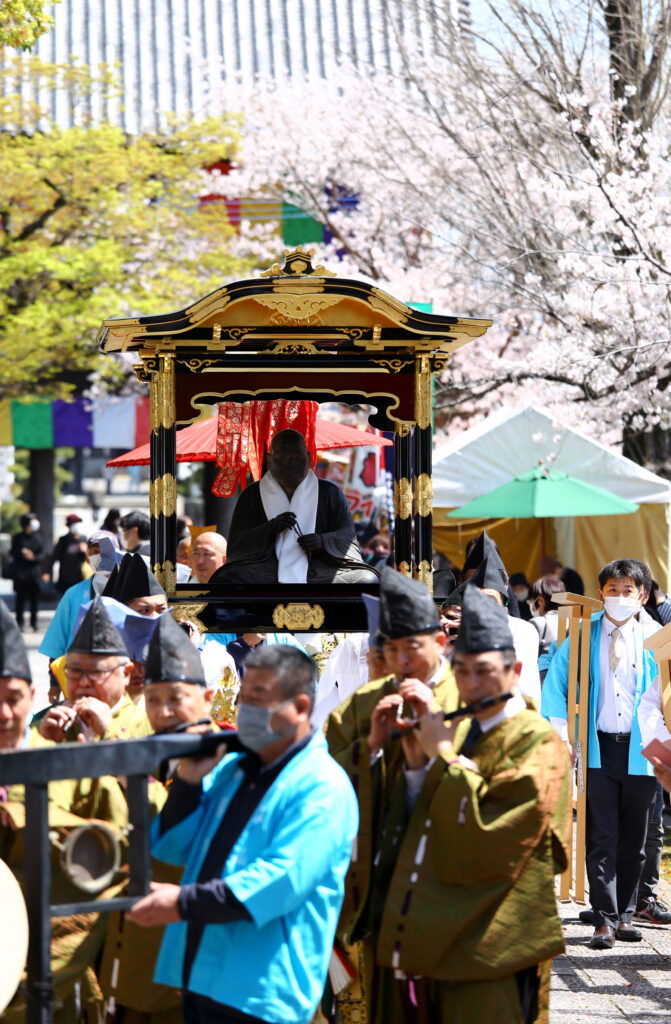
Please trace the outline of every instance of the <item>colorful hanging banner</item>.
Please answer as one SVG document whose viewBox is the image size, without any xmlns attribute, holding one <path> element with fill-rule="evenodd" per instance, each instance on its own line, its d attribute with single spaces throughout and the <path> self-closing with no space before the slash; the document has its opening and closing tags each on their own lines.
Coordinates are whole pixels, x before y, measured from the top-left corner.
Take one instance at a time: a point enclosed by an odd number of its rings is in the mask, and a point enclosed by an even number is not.
<svg viewBox="0 0 671 1024">
<path fill-rule="evenodd" d="M 39 402 L 28 404 L 13 402 L 11 410 L 12 419 L 13 443 L 16 447 L 35 449 L 48 449 L 54 447 L 53 432 L 52 403 L 48 402 Z"/>
<path fill-rule="evenodd" d="M 13 444 L 13 432 L 12 428 L 11 401 L 4 401 L 0 403 L 0 446 L 9 446 Z"/>
<path fill-rule="evenodd" d="M 57 400 L 53 404 L 53 441 L 54 447 L 80 447 L 93 445 L 93 413 L 91 401 L 78 396 L 72 401 Z"/>
<path fill-rule="evenodd" d="M 148 397 L 122 396 L 103 396 L 94 400 L 79 396 L 69 401 L 63 401 L 26 403 L 15 401 L 0 402 L 0 446 L 12 446 L 31 449 L 98 447 L 108 449 L 127 449 L 147 442 L 150 433 Z"/>
</svg>

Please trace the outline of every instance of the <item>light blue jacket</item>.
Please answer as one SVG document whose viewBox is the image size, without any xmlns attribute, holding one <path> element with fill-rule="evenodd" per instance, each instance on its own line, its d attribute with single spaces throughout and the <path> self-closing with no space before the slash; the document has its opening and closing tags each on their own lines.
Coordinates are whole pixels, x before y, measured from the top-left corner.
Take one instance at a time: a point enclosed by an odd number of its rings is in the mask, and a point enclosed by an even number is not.
<svg viewBox="0 0 671 1024">
<path fill-rule="evenodd" d="M 267 645 L 277 644 L 295 647 L 307 655 L 307 652 L 302 644 L 290 633 L 266 633 L 266 640 Z M 215 633 L 209 634 L 205 633 L 201 639 L 200 650 L 205 644 L 215 642 L 225 646 L 229 643 L 237 639 L 238 633 Z"/>
<path fill-rule="evenodd" d="M 635 660 L 637 674 L 629 751 L 629 773 L 633 775 L 654 775 L 652 764 L 642 755 L 642 742 L 637 713 L 641 698 L 657 674 L 657 667 L 652 652 L 643 649 L 644 634 L 639 622 L 634 622 Z M 548 719 L 552 717 L 567 719 L 568 673 L 570 642 L 567 638 L 558 648 L 551 662 L 542 688 L 540 713 Z M 601 768 L 600 749 L 596 726 L 600 677 L 600 655 L 601 621 L 605 612 L 601 611 L 591 617 L 589 688 L 587 766 L 591 768 Z"/>
<path fill-rule="evenodd" d="M 308 1024 L 323 992 L 353 841 L 358 829 L 358 812 L 355 794 L 345 773 L 329 755 L 323 734 L 319 730 L 282 770 L 261 801 L 230 853 L 221 876 L 252 917 L 252 921 L 206 925 L 190 975 L 189 990 L 274 1024 Z M 158 838 L 158 819 L 154 819 L 152 853 L 162 861 L 186 865 L 182 882 L 195 882 L 209 846 L 244 775 L 238 763 L 243 755 L 231 753 L 205 778 L 200 807 L 181 823 Z M 166 927 L 154 977 L 157 982 L 180 988 L 188 924 L 181 922 Z"/>
<path fill-rule="evenodd" d="M 59 602 L 39 648 L 39 653 L 46 655 L 52 660 L 66 653 L 72 639 L 72 633 L 80 607 L 91 599 L 92 582 L 91 578 L 81 581 L 68 588 L 64 593 Z"/>
</svg>

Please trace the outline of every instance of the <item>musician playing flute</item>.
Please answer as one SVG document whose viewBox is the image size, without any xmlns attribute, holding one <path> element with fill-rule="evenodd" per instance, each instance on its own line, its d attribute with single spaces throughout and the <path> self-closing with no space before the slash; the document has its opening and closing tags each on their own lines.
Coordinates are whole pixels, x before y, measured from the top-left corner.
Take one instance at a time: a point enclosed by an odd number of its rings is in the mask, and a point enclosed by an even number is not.
<svg viewBox="0 0 671 1024">
<path fill-rule="evenodd" d="M 345 941 L 357 944 L 352 956 L 358 972 L 357 981 L 338 996 L 336 1014 L 338 1021 L 355 1020 L 367 1024 L 375 954 L 365 926 L 371 870 L 389 795 L 405 773 L 412 786 L 414 766 L 424 764 L 425 757 L 416 734 L 410 730 L 402 741 L 389 738 L 403 716 L 415 717 L 435 708 L 453 712 L 460 701 L 451 668 L 445 656 L 446 635 L 440 627 L 439 613 L 426 585 L 386 566 L 382 567 L 377 614 L 369 608 L 369 631 L 379 633 L 389 673 L 364 685 L 332 713 L 325 729 L 330 752 L 347 772 L 357 794 L 361 822 L 346 882 L 345 899 L 338 932 Z"/>
<path fill-rule="evenodd" d="M 452 660 L 458 694 L 464 705 L 512 691 L 513 698 L 475 712 L 471 718 L 446 722 L 442 712 L 421 711 L 419 728 L 412 730 L 423 752 L 423 767 L 404 771 L 393 789 L 372 881 L 366 925 L 375 942 L 376 970 L 370 1004 L 375 1024 L 394 1020 L 430 1024 L 526 1024 L 547 1021 L 550 961 L 565 948 L 554 896 L 554 875 L 566 868 L 570 811 L 567 751 L 546 721 L 527 705 L 517 689 L 520 671 L 505 610 L 469 584 L 465 589 L 462 618 Z"/>
</svg>

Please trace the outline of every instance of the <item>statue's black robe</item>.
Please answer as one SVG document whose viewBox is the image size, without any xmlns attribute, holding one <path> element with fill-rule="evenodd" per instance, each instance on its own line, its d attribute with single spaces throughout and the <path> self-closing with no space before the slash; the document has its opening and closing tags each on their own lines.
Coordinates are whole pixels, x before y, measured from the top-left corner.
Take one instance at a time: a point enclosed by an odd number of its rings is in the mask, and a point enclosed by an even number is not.
<svg viewBox="0 0 671 1024">
<path fill-rule="evenodd" d="M 263 507 L 259 483 L 253 483 L 242 492 L 234 509 L 228 541 L 227 561 L 211 578 L 210 583 L 262 584 L 278 582 L 278 561 L 275 551 L 275 540 Z M 363 562 L 348 504 L 341 490 L 332 482 L 319 479 L 315 532 L 321 536 L 325 550 L 310 555 L 306 583 L 342 582 L 346 583 L 375 582 L 376 577 Z M 338 565 L 344 560 L 348 561 L 346 566 Z"/>
</svg>

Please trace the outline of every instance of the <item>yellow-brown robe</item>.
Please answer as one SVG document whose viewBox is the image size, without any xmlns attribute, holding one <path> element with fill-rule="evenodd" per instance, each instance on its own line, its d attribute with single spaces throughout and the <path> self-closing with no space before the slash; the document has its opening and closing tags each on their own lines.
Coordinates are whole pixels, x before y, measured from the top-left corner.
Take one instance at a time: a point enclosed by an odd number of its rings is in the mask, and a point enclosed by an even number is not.
<svg viewBox="0 0 671 1024">
<path fill-rule="evenodd" d="M 152 731 L 143 706 L 138 707 L 127 693 L 125 692 L 112 716 L 111 722 L 103 735 L 94 739 L 114 740 L 134 738 L 140 738 L 151 735 Z M 75 722 L 64 738 L 63 742 L 73 742 L 77 740 L 80 732 L 79 725 Z"/>
<path fill-rule="evenodd" d="M 98 1020 L 102 1004 L 102 992 L 92 966 L 101 950 L 108 918 L 94 913 L 52 919 L 51 964 L 55 984 L 54 1021 L 58 1024 L 69 1024 L 76 1019 L 74 989 L 77 982 L 81 985 L 82 1019 Z M 61 780 L 48 784 L 50 829 L 64 835 L 74 827 L 96 820 L 110 824 L 120 833 L 128 824 L 127 804 L 122 783 L 114 777 L 102 777 L 97 779 Z M 25 815 L 23 786 L 13 786 L 6 791 L 7 800 L 3 807 L 6 826 L 0 826 L 0 853 L 22 884 Z M 128 695 L 124 694 L 102 739 L 140 738 L 152 732 L 143 709 L 138 709 Z M 61 870 L 58 851 L 54 850 L 52 856 L 52 903 L 81 901 L 87 897 L 67 879 Z M 25 1021 L 25 1001 L 20 993 L 0 1019 L 12 1024 Z M 34 725 L 29 731 L 29 748 L 52 745 L 40 736 Z M 67 732 L 64 742 L 76 742 L 80 731 L 77 724 Z M 121 884 L 115 884 L 99 898 L 116 895 Z"/>
<path fill-rule="evenodd" d="M 422 979 L 411 983 L 419 1006 L 416 1021 L 430 1020 L 433 1024 L 518 1024 L 522 1020 L 515 975 L 522 970 L 540 966 L 539 1006 L 533 1020 L 547 1020 L 546 990 L 551 958 L 564 950 L 563 938 L 554 895 L 554 876 L 566 867 L 570 831 L 569 767 L 566 750 L 549 724 L 535 712 L 526 708 L 479 737 L 470 759 L 447 763 L 440 757 L 431 765 L 409 818 L 405 808 L 405 785 L 402 779 L 395 792 L 374 884 L 381 913 L 376 947 L 377 961 L 382 968 L 375 1009 L 375 1022 L 402 1020 L 402 1006 L 409 993 L 408 982 L 395 979 L 395 971 Z"/>
<path fill-rule="evenodd" d="M 373 964 L 372 947 L 366 940 L 361 947 L 359 940 L 365 938 L 368 897 L 373 859 L 380 843 L 383 823 L 388 811 L 390 799 L 402 774 L 403 750 L 400 740 L 389 740 L 383 745 L 381 756 L 371 765 L 367 743 L 373 711 L 380 700 L 386 695 L 398 692 L 398 683 L 394 674 L 366 683 L 332 713 L 327 722 L 326 735 L 330 753 L 346 771 L 357 795 L 360 817 L 359 830 L 345 884 L 345 896 L 337 933 L 345 943 L 356 940 L 357 944 L 353 956 L 356 961 L 357 979 L 339 998 L 338 1018 L 344 1021 L 351 1019 L 366 1024 Z M 453 711 L 459 706 L 459 697 L 451 668 L 445 660 L 440 675 L 433 688 L 436 705 L 444 711 Z"/>
<path fill-rule="evenodd" d="M 54 978 L 54 1024 L 68 1024 L 78 1019 L 97 1021 L 101 995 L 92 965 L 101 948 L 106 924 L 105 918 L 94 913 L 52 918 L 51 967 Z M 96 820 L 111 825 L 119 834 L 126 827 L 128 820 L 125 794 L 114 777 L 102 777 L 95 779 L 61 780 L 48 784 L 50 830 L 57 833 L 62 840 L 71 829 Z M 15 785 L 5 789 L 0 826 L 0 854 L 24 887 L 25 793 L 23 786 Z M 52 845 L 51 870 L 52 877 L 51 894 L 52 903 L 75 902 L 87 898 L 66 876 L 61 869 L 59 851 Z M 8 1024 L 23 1024 L 25 1017 L 25 997 L 20 991 L 0 1019 Z M 81 987 L 81 1018 L 76 1015 L 74 992 L 77 981 Z M 30 747 L 49 745 L 34 733 L 29 742 Z M 115 895 L 119 886 L 114 886 L 101 897 Z"/>
<path fill-rule="evenodd" d="M 100 985 L 106 1000 L 113 998 L 120 1023 L 145 1024 L 182 1024 L 181 994 L 178 990 L 153 982 L 154 968 L 164 933 L 164 927 L 145 928 L 126 919 L 124 915 L 114 912 L 109 915 L 100 970 Z M 151 865 L 153 881 L 179 884 L 184 868 L 169 865 L 152 858 Z M 152 816 L 159 813 L 167 795 L 167 788 L 154 779 L 148 786 Z M 114 1016 L 108 1012 L 108 1021 Z"/>
</svg>

